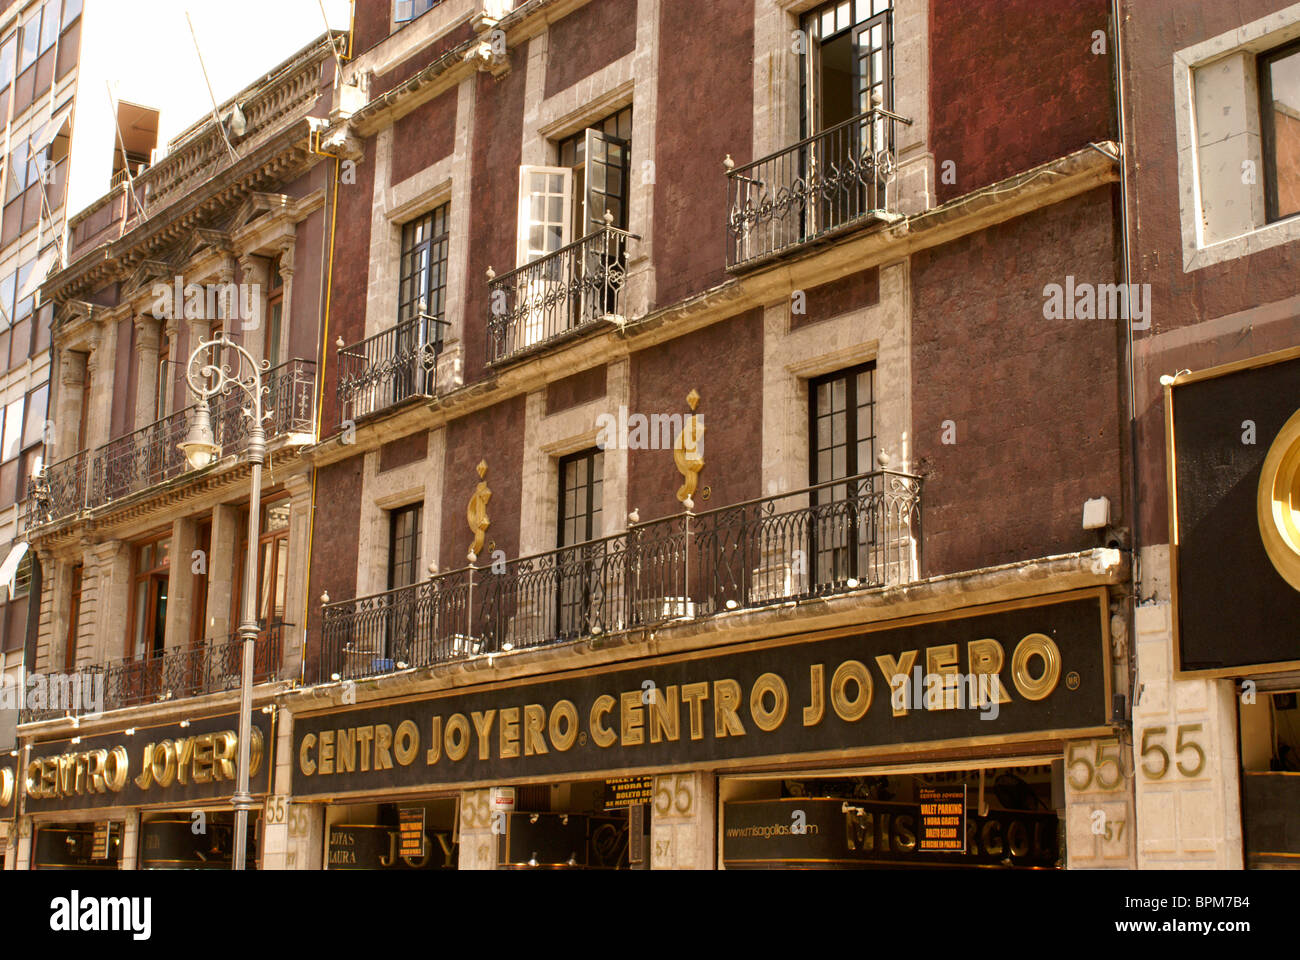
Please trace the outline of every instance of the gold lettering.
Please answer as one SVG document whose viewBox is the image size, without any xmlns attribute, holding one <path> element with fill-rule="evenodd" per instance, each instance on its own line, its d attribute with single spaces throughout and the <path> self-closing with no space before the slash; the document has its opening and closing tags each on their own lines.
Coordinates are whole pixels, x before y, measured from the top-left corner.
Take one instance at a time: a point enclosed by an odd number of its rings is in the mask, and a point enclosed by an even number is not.
<svg viewBox="0 0 1300 960">
<path fill-rule="evenodd" d="M 102 749 L 87 753 L 87 787 L 88 791 L 101 794 L 106 792 L 106 788 L 103 770 L 108 758 L 108 751 Z"/>
<path fill-rule="evenodd" d="M 196 784 L 204 784 L 214 781 L 213 770 L 215 754 L 214 743 L 214 738 L 211 733 L 194 738 L 193 753 L 193 779 Z"/>
<path fill-rule="evenodd" d="M 446 725 L 444 744 L 448 758 L 453 761 L 460 761 L 468 754 L 470 735 L 470 727 L 469 720 L 462 714 L 457 713 L 449 718 Z"/>
<path fill-rule="evenodd" d="M 679 689 L 675 684 L 665 688 L 656 688 L 651 692 L 649 718 L 650 742 L 658 743 L 665 739 L 669 742 L 678 742 L 680 734 L 680 712 Z"/>
<path fill-rule="evenodd" d="M 925 701 L 927 710 L 955 709 L 959 706 L 956 687 L 958 671 L 958 648 L 955 643 L 926 648 L 926 696 Z M 943 679 L 930 681 L 931 675 Z"/>
<path fill-rule="evenodd" d="M 338 729 L 335 736 L 335 772 L 340 773 L 354 773 L 356 766 L 356 732 L 354 728 Z"/>
<path fill-rule="evenodd" d="M 505 758 L 514 758 L 520 756 L 519 727 L 519 708 L 505 708 L 500 711 L 500 722 L 499 726 L 500 742 L 500 757 Z"/>
<path fill-rule="evenodd" d="M 189 766 L 192 760 L 194 745 L 194 737 L 179 739 L 174 743 L 177 757 L 178 780 L 182 785 L 187 784 L 190 773 Z"/>
<path fill-rule="evenodd" d="M 565 752 L 572 748 L 578 736 L 579 721 L 577 709 L 574 703 L 568 700 L 560 700 L 552 709 L 549 721 L 549 733 L 552 746 L 558 751 Z M 564 732 L 560 731 L 561 721 L 564 721 Z"/>
<path fill-rule="evenodd" d="M 333 775 L 334 771 L 335 743 L 335 730 L 323 730 L 319 735 L 318 763 L 320 776 L 326 776 Z"/>
<path fill-rule="evenodd" d="M 0 807 L 6 807 L 12 802 L 13 798 L 16 778 L 13 769 L 7 768 L 0 768 Z"/>
<path fill-rule="evenodd" d="M 778 729 L 784 721 L 788 712 L 789 698 L 788 689 L 782 677 L 770 672 L 760 676 L 751 690 L 750 705 L 750 712 L 756 726 L 766 732 L 772 732 Z M 769 711 L 763 700 L 769 693 L 773 698 L 773 706 Z"/>
<path fill-rule="evenodd" d="M 681 690 L 682 699 L 687 703 L 690 728 L 690 736 L 692 740 L 701 740 L 703 736 L 703 701 L 709 698 L 709 684 L 704 681 L 682 685 Z"/>
<path fill-rule="evenodd" d="M 252 726 L 249 759 L 249 771 L 250 777 L 256 776 L 263 758 L 265 745 L 261 731 L 257 726 Z"/>
<path fill-rule="evenodd" d="M 159 787 L 168 788 L 175 782 L 176 774 L 174 743 L 170 740 L 164 740 L 155 747 L 152 760 L 153 772 L 153 779 Z M 199 781 L 196 776 L 196 782 L 207 782 Z"/>
<path fill-rule="evenodd" d="M 995 855 L 1000 855 L 1005 851 L 999 834 L 1000 824 L 995 820 L 988 820 L 984 825 L 981 832 L 981 843 L 986 854 Z"/>
<path fill-rule="evenodd" d="M 601 695 L 595 701 L 592 706 L 589 717 L 591 738 L 600 747 L 607 748 L 617 742 L 617 734 L 603 726 L 602 718 L 611 711 L 616 705 L 614 698 L 608 695 Z"/>
<path fill-rule="evenodd" d="M 841 664 L 834 673 L 831 684 L 831 703 L 837 715 L 846 722 L 856 722 L 866 714 L 870 706 L 872 697 L 872 682 L 868 669 L 858 660 L 848 660 Z M 851 700 L 847 697 L 847 687 L 850 681 L 856 683 L 857 695 Z"/>
<path fill-rule="evenodd" d="M 42 788 L 43 767 L 39 760 L 34 760 L 27 764 L 25 790 L 28 795 L 38 799 L 45 799 L 46 795 Z"/>
<path fill-rule="evenodd" d="M 719 739 L 728 736 L 744 736 L 746 732 L 738 715 L 738 707 L 742 700 L 743 694 L 740 684 L 732 678 L 714 682 L 714 701 L 715 735 Z"/>
<path fill-rule="evenodd" d="M 153 756 L 155 744 L 150 742 L 143 750 L 141 760 L 141 772 L 134 781 L 139 789 L 148 790 L 153 784 Z"/>
<path fill-rule="evenodd" d="M 374 735 L 374 725 L 366 725 L 356 728 L 356 733 L 360 758 L 361 772 L 369 772 L 371 768 L 371 746 Z"/>
<path fill-rule="evenodd" d="M 311 758 L 310 753 L 316 746 L 317 738 L 315 734 L 307 733 L 300 742 L 299 757 L 300 770 L 304 776 L 309 777 L 315 775 L 317 769 L 315 761 Z"/>
<path fill-rule="evenodd" d="M 426 765 L 436 765 L 441 758 L 442 746 L 442 716 L 433 716 L 431 723 L 431 745 L 426 754 Z"/>
<path fill-rule="evenodd" d="M 995 678 L 999 677 L 1005 661 L 1003 646 L 995 639 L 987 638 L 968 642 L 968 653 L 969 671 L 972 676 L 986 675 Z M 998 703 L 1007 703 L 1013 701 L 1000 682 L 989 681 L 989 692 L 996 690 Z M 984 699 L 977 683 L 976 696 L 979 700 L 978 706 L 984 706 Z"/>
<path fill-rule="evenodd" d="M 526 756 L 541 755 L 548 753 L 543 734 L 546 722 L 546 713 L 543 706 L 536 704 L 532 704 L 524 706 L 524 750 Z"/>
<path fill-rule="evenodd" d="M 1040 633 L 1025 636 L 1017 646 L 1012 659 L 1012 669 L 1013 681 L 1017 689 L 1026 700 L 1041 701 L 1051 694 L 1059 682 L 1062 666 L 1059 648 L 1050 638 Z M 1029 661 L 1036 656 L 1041 659 L 1044 666 L 1042 674 L 1037 678 L 1032 677 L 1029 668 Z"/>
<path fill-rule="evenodd" d="M 393 763 L 390 751 L 393 739 L 393 732 L 391 726 L 384 724 L 377 724 L 375 728 L 375 759 L 374 768 L 375 772 L 392 769 Z"/>
<path fill-rule="evenodd" d="M 105 764 L 105 782 L 109 791 L 116 793 L 125 788 L 129 773 L 129 757 L 126 747 L 120 745 L 114 747 L 108 754 Z"/>
<path fill-rule="evenodd" d="M 645 743 L 644 718 L 641 690 L 623 692 L 620 696 L 620 738 L 623 746 L 637 745 Z"/>
<path fill-rule="evenodd" d="M 906 684 L 910 677 L 918 655 L 917 649 L 903 652 L 897 660 L 886 654 L 879 655 L 875 658 L 879 669 L 891 691 L 891 699 L 892 715 L 897 718 L 908 714 L 909 702 Z"/>
<path fill-rule="evenodd" d="M 496 713 L 495 708 L 482 713 L 477 711 L 472 714 L 473 724 L 477 733 L 479 748 L 479 760 L 490 760 L 491 731 Z"/>
<path fill-rule="evenodd" d="M 399 724 L 396 734 L 394 745 L 394 754 L 398 764 L 403 767 L 408 766 L 414 761 L 418 753 L 419 745 L 419 737 L 418 728 L 415 723 L 409 720 L 404 720 Z"/>
<path fill-rule="evenodd" d="M 819 725 L 825 715 L 824 688 L 824 664 L 812 664 L 810 668 L 810 702 L 803 712 L 803 725 L 807 727 Z"/>
<path fill-rule="evenodd" d="M 238 744 L 238 734 L 233 731 L 224 731 L 213 736 L 213 781 L 234 780 L 236 776 L 236 763 Z M 255 764 L 250 763 L 250 769 L 255 768 Z"/>
</svg>

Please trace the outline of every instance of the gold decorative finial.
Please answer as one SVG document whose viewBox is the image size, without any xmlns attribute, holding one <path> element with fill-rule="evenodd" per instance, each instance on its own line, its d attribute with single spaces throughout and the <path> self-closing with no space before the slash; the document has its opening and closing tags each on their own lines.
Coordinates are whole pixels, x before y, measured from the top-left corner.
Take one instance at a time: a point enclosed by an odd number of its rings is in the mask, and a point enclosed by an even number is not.
<svg viewBox="0 0 1300 960">
<path fill-rule="evenodd" d="M 677 469 L 684 479 L 684 483 L 677 493 L 677 498 L 689 511 L 694 509 L 694 495 L 698 485 L 699 475 L 705 465 L 703 458 L 702 446 L 705 430 L 702 416 L 691 413 L 684 418 L 683 428 L 674 446 L 674 460 Z M 686 399 L 692 411 L 697 410 L 701 398 L 697 390 L 693 389 Z"/>
<path fill-rule="evenodd" d="M 475 558 L 482 550 L 490 522 L 487 512 L 487 507 L 492 495 L 485 480 L 488 467 L 485 460 L 480 462 L 477 468 L 480 481 L 468 504 L 467 515 L 469 526 L 474 539 L 468 555 Z M 471 563 L 476 561 L 471 559 Z"/>
</svg>

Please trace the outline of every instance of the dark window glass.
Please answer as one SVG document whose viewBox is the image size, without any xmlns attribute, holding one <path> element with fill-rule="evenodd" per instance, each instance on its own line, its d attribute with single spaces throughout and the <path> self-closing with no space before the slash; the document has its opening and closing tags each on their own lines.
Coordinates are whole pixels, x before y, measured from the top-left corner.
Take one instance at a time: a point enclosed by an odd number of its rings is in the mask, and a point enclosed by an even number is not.
<svg viewBox="0 0 1300 960">
<path fill-rule="evenodd" d="M 858 515 L 854 509 L 836 509 L 833 504 L 862 503 L 872 490 L 871 478 L 842 483 L 834 483 L 874 472 L 874 363 L 815 379 L 810 384 L 810 480 L 813 485 L 835 484 L 814 492 L 813 505 L 828 508 L 818 512 L 813 528 L 816 577 L 819 584 L 839 583 L 866 571 L 872 538 L 870 510 Z"/>
<path fill-rule="evenodd" d="M 448 204 L 443 204 L 416 220 L 404 225 L 403 232 L 399 287 L 399 326 L 412 322 L 412 328 L 402 333 L 403 339 L 413 336 L 419 341 L 440 346 L 443 339 L 443 324 L 439 322 L 444 317 L 449 243 L 448 230 Z M 431 319 L 418 324 L 413 324 L 423 315 Z M 403 342 L 400 349 L 405 350 L 416 345 Z"/>
<path fill-rule="evenodd" d="M 590 450 L 563 458 L 560 462 L 559 542 L 556 546 L 563 548 L 601 537 L 601 523 L 603 487 L 603 452 L 596 450 Z"/>
<path fill-rule="evenodd" d="M 1300 213 L 1300 42 L 1261 56 L 1259 66 L 1261 98 L 1261 126 L 1263 137 L 1267 218 L 1270 222 Z"/>
<path fill-rule="evenodd" d="M 394 0 L 394 22 L 401 24 L 417 18 L 437 5 L 442 0 Z"/>
<path fill-rule="evenodd" d="M 422 504 L 414 504 L 407 507 L 392 511 L 390 515 L 390 543 L 388 585 L 390 590 L 408 586 L 419 580 L 421 522 L 422 518 Z"/>
</svg>

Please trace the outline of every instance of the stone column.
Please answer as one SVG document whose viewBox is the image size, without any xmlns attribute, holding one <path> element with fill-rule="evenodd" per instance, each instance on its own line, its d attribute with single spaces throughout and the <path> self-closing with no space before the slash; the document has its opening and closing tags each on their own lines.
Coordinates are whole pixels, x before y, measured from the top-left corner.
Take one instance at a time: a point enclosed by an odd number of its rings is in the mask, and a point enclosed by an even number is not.
<svg viewBox="0 0 1300 960">
<path fill-rule="evenodd" d="M 323 804 L 293 803 L 291 799 L 293 765 L 295 761 L 292 736 L 292 717 L 287 710 L 281 709 L 277 721 L 276 767 L 273 773 L 271 796 L 285 798 L 282 820 L 278 801 L 273 815 L 264 822 L 263 869 L 272 870 L 296 869 L 301 870 L 319 870 L 323 868 L 325 817 Z"/>
<path fill-rule="evenodd" d="M 109 439 L 112 427 L 112 412 L 116 391 L 116 355 L 120 326 L 118 317 L 109 317 L 99 327 L 96 334 L 92 335 L 92 349 L 89 360 L 92 389 L 90 397 L 91 409 L 87 418 L 87 437 L 83 444 L 88 449 L 95 449 Z"/>
<path fill-rule="evenodd" d="M 156 403 L 158 392 L 158 365 L 161 335 L 161 322 L 150 316 L 142 315 L 134 319 L 136 334 L 133 362 L 138 366 L 134 429 L 139 430 L 159 419 Z"/>
<path fill-rule="evenodd" d="M 664 775 L 655 777 L 655 794 L 651 809 L 651 868 L 655 870 L 711 870 L 716 868 L 715 840 L 716 828 L 716 777 L 711 773 L 693 773 Z"/>
<path fill-rule="evenodd" d="M 240 283 L 256 290 L 256 296 L 252 298 L 251 315 L 244 315 L 244 299 L 242 295 L 237 298 L 230 322 L 230 331 L 232 338 L 243 346 L 260 363 L 266 356 L 266 336 L 269 319 L 266 302 L 269 285 L 269 271 L 265 261 L 262 257 L 249 254 L 239 257 Z"/>
<path fill-rule="evenodd" d="M 89 438 L 78 436 L 81 419 L 83 400 L 83 392 L 89 372 L 89 355 L 62 348 L 59 354 L 59 392 L 49 409 L 55 422 L 52 438 L 47 436 L 47 441 L 52 441 L 52 449 L 46 450 L 47 464 L 62 461 L 85 449 Z"/>
<path fill-rule="evenodd" d="M 94 639 L 91 654 L 92 662 L 99 663 L 124 657 L 129 645 L 129 621 L 131 554 L 128 543 L 114 540 L 94 545 L 96 577 L 94 604 Z M 85 590 L 83 586 L 83 602 L 85 597 Z"/>
<path fill-rule="evenodd" d="M 280 250 L 280 266 L 279 270 L 283 286 L 280 338 L 279 347 L 281 362 L 293 359 L 289 351 L 292 309 L 293 286 L 295 271 L 296 238 L 285 243 Z"/>
<path fill-rule="evenodd" d="M 290 494 L 289 570 L 286 588 L 286 623 L 292 625 L 285 628 L 282 661 L 283 676 L 299 675 L 305 658 L 305 614 L 307 610 L 307 573 L 311 517 L 311 474 L 303 473 L 286 477 L 285 485 Z"/>
<path fill-rule="evenodd" d="M 138 870 L 138 863 L 139 840 L 141 829 L 141 815 L 139 810 L 130 810 L 125 814 L 122 841 L 122 851 L 119 869 L 124 870 Z"/>
<path fill-rule="evenodd" d="M 165 378 L 165 388 L 162 392 L 163 404 L 157 413 L 160 419 L 188 406 L 188 389 L 184 386 L 185 374 L 185 364 L 188 357 L 183 355 L 180 340 L 180 320 L 176 318 L 165 321 L 164 330 L 168 344 L 167 365 L 159 371 Z M 178 404 L 178 393 L 181 399 Z"/>
<path fill-rule="evenodd" d="M 15 828 L 11 833 L 10 847 L 8 854 L 9 869 L 26 871 L 31 869 L 33 841 L 33 822 L 31 816 L 22 816 L 16 821 Z"/>
<path fill-rule="evenodd" d="M 459 870 L 497 870 L 499 833 L 493 829 L 491 806 L 491 791 L 487 789 L 461 792 L 459 836 Z"/>
<path fill-rule="evenodd" d="M 168 650 L 187 647 L 192 633 L 192 618 L 198 613 L 194 610 L 196 578 L 194 570 L 195 559 L 194 554 L 198 545 L 198 522 L 192 518 L 177 519 L 173 524 L 165 634 L 165 646 Z"/>
<path fill-rule="evenodd" d="M 242 561 L 242 554 L 239 548 L 241 539 L 240 509 L 232 505 L 218 505 L 213 509 L 210 546 L 208 560 L 208 586 L 204 637 L 210 641 L 227 640 L 237 626 L 230 619 L 236 564 Z"/>
</svg>

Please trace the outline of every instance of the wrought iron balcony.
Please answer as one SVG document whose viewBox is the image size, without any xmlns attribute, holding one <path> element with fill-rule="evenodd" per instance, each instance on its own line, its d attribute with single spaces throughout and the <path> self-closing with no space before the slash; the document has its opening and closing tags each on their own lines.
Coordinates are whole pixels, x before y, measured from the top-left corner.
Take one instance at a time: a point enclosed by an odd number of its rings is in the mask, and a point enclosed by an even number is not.
<svg viewBox="0 0 1300 960">
<path fill-rule="evenodd" d="M 487 360 L 490 365 L 512 360 L 608 320 L 620 321 L 624 316 L 624 290 L 627 268 L 628 242 L 640 237 L 611 226 L 606 226 L 573 243 L 500 277 L 490 276 L 490 316 L 488 321 Z"/>
<path fill-rule="evenodd" d="M 895 176 L 894 135 L 895 123 L 911 124 L 912 120 L 875 108 L 744 166 L 733 167 L 728 157 L 728 267 L 753 267 L 790 249 L 873 222 L 897 219 L 897 197 L 892 187 Z"/>
<path fill-rule="evenodd" d="M 436 393 L 436 363 L 440 345 L 438 327 L 443 321 L 437 318 L 424 316 L 405 322 L 351 346 L 340 347 L 339 354 L 338 398 L 341 424 L 353 422 L 395 406 L 414 397 L 430 397 Z"/>
<path fill-rule="evenodd" d="M 62 520 L 81 511 L 95 509 L 179 477 L 190 469 L 178 446 L 185 437 L 195 408 L 191 406 L 95 449 L 44 468 L 39 475 L 30 479 L 24 513 L 26 530 Z M 267 395 L 264 406 L 271 417 L 266 426 L 268 440 L 292 434 L 314 434 L 315 365 L 312 361 L 292 360 L 262 373 Z M 224 457 L 239 452 L 247 442 L 248 423 L 242 412 L 243 397 L 232 392 L 216 398 L 212 411 L 214 437 Z"/>
<path fill-rule="evenodd" d="M 241 682 L 243 656 L 242 641 L 236 632 L 227 639 L 82 668 L 77 673 L 59 680 L 59 690 L 78 693 L 63 703 L 45 703 L 26 708 L 21 712 L 20 722 L 29 723 L 72 715 L 77 716 L 237 690 Z M 262 631 L 254 646 L 254 683 L 266 683 L 281 679 L 284 629 L 291 625 L 276 622 Z"/>
<path fill-rule="evenodd" d="M 886 470 L 698 514 L 688 513 L 634 526 L 626 533 L 507 563 L 504 570 L 470 567 L 380 595 L 325 605 L 322 635 L 308 676 L 317 682 L 362 677 L 648 627 L 671 620 L 705 618 L 730 611 L 908 582 L 917 576 L 921 481 L 917 476 Z"/>
</svg>

